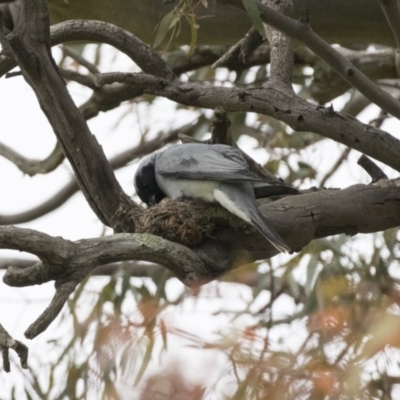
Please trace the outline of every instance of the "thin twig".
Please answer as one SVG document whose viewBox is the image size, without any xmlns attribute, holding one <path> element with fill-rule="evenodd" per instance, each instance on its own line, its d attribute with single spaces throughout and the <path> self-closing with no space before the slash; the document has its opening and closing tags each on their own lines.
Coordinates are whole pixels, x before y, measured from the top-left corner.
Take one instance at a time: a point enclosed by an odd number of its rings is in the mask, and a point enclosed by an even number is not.
<svg viewBox="0 0 400 400">
<path fill-rule="evenodd" d="M 3 367 L 7 374 L 11 370 L 10 366 L 9 353 L 9 349 L 13 349 L 18 355 L 20 359 L 21 365 L 22 368 L 27 369 L 28 367 L 27 363 L 28 355 L 28 349 L 23 343 L 12 338 L 0 323 L 0 349 L 2 354 L 3 362 Z"/>
<path fill-rule="evenodd" d="M 264 42 L 259 32 L 253 27 L 252 27 L 240 41 L 235 45 L 230 48 L 225 54 L 212 64 L 211 68 L 215 69 L 221 67 L 228 67 L 229 65 L 241 63 L 244 65 L 246 65 L 248 59 L 255 49 L 260 46 Z"/>
<path fill-rule="evenodd" d="M 348 147 L 342 153 L 332 167 L 325 175 L 321 180 L 319 187 L 319 188 L 323 188 L 326 182 L 336 171 L 341 165 L 343 161 L 347 159 L 352 149 Z"/>
<path fill-rule="evenodd" d="M 94 64 L 90 62 L 86 59 L 77 51 L 69 46 L 65 45 L 61 47 L 64 54 L 64 55 L 68 56 L 81 65 L 94 75 L 100 73 L 99 69 Z"/>
<path fill-rule="evenodd" d="M 388 179 L 387 175 L 370 159 L 364 155 L 362 155 L 359 159 L 357 163 L 370 175 L 372 179 L 372 183 L 376 182 L 379 180 L 384 179 Z"/>
<path fill-rule="evenodd" d="M 18 153 L 11 148 L 1 143 L 0 144 L 0 155 L 7 159 L 14 164 L 24 173 L 30 176 L 33 176 L 37 174 L 46 174 L 53 171 L 61 164 L 64 159 L 64 154 L 58 142 L 57 142 L 51 154 L 43 160 L 36 160 L 27 158 Z"/>
</svg>

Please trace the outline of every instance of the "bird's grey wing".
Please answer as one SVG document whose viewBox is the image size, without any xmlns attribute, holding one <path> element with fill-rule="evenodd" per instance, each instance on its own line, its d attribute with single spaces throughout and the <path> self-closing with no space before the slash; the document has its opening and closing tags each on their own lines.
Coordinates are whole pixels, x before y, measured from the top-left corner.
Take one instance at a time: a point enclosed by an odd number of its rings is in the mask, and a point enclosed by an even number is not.
<svg viewBox="0 0 400 400">
<path fill-rule="evenodd" d="M 174 178 L 198 180 L 209 180 L 228 181 L 232 182 L 239 181 L 265 181 L 261 177 L 250 171 L 247 164 L 239 150 L 226 145 L 184 144 L 169 148 L 159 154 L 156 163 L 156 173 L 167 178 Z"/>
</svg>

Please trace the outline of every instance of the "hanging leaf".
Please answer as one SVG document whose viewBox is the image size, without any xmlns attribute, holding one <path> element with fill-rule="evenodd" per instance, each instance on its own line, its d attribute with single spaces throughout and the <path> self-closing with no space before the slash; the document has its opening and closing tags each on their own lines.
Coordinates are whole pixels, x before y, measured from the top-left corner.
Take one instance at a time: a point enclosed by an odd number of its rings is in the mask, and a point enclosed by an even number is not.
<svg viewBox="0 0 400 400">
<path fill-rule="evenodd" d="M 156 48 L 159 46 L 164 39 L 168 31 L 174 27 L 178 22 L 180 18 L 179 17 L 175 15 L 174 10 L 170 11 L 172 12 L 167 13 L 161 21 L 158 28 L 156 36 L 154 42 L 153 47 Z"/>
<path fill-rule="evenodd" d="M 259 32 L 264 40 L 266 39 L 266 34 L 265 30 L 257 5 L 257 0 L 242 0 L 245 8 L 253 23 L 255 27 Z"/>
<path fill-rule="evenodd" d="M 195 18 L 191 17 L 187 17 L 187 21 L 190 26 L 191 30 L 191 40 L 189 52 L 188 56 L 192 55 L 193 52 L 196 44 L 197 42 L 197 34 L 199 26 L 196 22 Z"/>
</svg>

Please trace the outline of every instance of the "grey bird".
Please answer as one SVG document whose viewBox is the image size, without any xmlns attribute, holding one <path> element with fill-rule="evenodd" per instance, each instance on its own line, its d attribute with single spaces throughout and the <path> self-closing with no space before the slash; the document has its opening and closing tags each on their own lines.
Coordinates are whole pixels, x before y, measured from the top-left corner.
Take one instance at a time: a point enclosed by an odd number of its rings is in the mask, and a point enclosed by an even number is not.
<svg viewBox="0 0 400 400">
<path fill-rule="evenodd" d="M 190 144 L 181 144 L 151 154 L 140 162 L 134 180 L 136 192 L 142 201 L 148 205 L 153 205 L 159 202 L 166 196 L 172 199 L 187 198 L 194 198 L 213 203 L 218 203 L 230 212 L 253 226 L 277 249 L 282 252 L 290 251 L 289 247 L 276 231 L 270 223 L 260 212 L 257 207 L 253 183 L 263 188 L 260 192 L 267 193 L 270 186 L 272 195 L 297 191 L 292 188 L 266 183 L 264 179 L 249 170 L 248 164 L 239 150 L 228 145 Z"/>
</svg>

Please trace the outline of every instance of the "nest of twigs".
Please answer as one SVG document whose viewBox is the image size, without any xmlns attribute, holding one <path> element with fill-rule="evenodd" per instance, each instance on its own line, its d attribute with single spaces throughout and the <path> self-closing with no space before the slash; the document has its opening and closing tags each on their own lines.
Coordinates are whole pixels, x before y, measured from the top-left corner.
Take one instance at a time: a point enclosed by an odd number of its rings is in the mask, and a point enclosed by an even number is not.
<svg viewBox="0 0 400 400">
<path fill-rule="evenodd" d="M 179 201 L 166 198 L 157 205 L 148 208 L 138 215 L 137 213 L 131 216 L 135 221 L 135 233 L 148 233 L 156 235 L 172 241 L 177 242 L 189 247 L 193 247 L 201 243 L 204 238 L 211 235 L 215 229 L 226 226 L 240 227 L 247 224 L 218 205 L 214 204 L 206 203 L 200 200 L 188 199 L 179 200 Z"/>
</svg>

